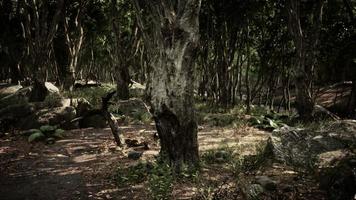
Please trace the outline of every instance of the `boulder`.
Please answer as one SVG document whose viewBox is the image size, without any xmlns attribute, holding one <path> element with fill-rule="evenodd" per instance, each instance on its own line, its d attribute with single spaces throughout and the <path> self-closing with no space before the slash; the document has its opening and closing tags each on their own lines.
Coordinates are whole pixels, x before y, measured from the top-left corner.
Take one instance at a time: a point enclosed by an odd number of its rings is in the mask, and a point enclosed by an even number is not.
<svg viewBox="0 0 356 200">
<path fill-rule="evenodd" d="M 28 115 L 21 120 L 18 125 L 21 129 L 28 129 L 37 128 L 43 125 L 58 125 L 62 128 L 67 129 L 77 128 L 78 126 L 74 123 L 70 122 L 76 117 L 76 112 L 74 107 L 68 106 L 64 107 L 48 108 L 38 110 L 32 114 Z"/>
<path fill-rule="evenodd" d="M 313 115 L 315 119 L 320 120 L 326 120 L 324 119 L 333 120 L 339 120 L 340 118 L 336 115 L 325 108 L 319 105 L 315 105 L 314 108 L 314 113 Z"/>
<path fill-rule="evenodd" d="M 106 119 L 105 120 L 104 116 L 97 114 L 93 115 L 92 115 L 85 117 L 81 120 L 80 121 L 80 125 L 79 123 L 80 128 L 86 128 L 90 127 L 97 128 L 104 128 L 108 126 Z"/>
<path fill-rule="evenodd" d="M 34 86 L 30 86 L 18 89 L 16 92 L 10 94 L 0 99 L 0 108 L 2 108 L 10 105 L 19 104 L 30 102 L 36 102 L 35 100 L 38 95 L 41 94 L 40 96 L 43 96 L 41 101 L 45 100 L 49 95 L 54 94 L 58 94 L 56 95 L 51 95 L 54 96 L 60 96 L 59 94 L 59 90 L 56 86 L 49 82 L 45 82 L 44 86 L 38 87 L 41 89 L 34 90 Z M 16 89 L 12 89 L 13 91 Z"/>
<path fill-rule="evenodd" d="M 262 186 L 265 190 L 270 191 L 276 190 L 277 186 L 277 182 L 266 176 L 257 176 L 255 177 L 256 179 L 256 183 L 257 183 Z"/>
<path fill-rule="evenodd" d="M 320 186 L 327 191 L 331 199 L 352 199 L 356 193 L 356 157 L 355 153 L 356 143 L 356 120 L 340 120 L 332 123 L 326 127 L 319 130 L 301 129 L 285 126 L 272 132 L 268 142 L 268 150 L 272 150 L 275 159 L 286 164 L 301 168 L 316 174 L 316 178 L 320 181 Z"/>
<path fill-rule="evenodd" d="M 145 86 L 139 83 L 132 80 L 132 84 L 129 89 L 130 95 L 130 96 L 135 97 L 140 97 L 144 96 L 145 92 Z"/>
<path fill-rule="evenodd" d="M 78 116 L 82 116 L 87 112 L 93 108 L 93 106 L 84 98 L 74 98 L 76 99 L 72 99 L 70 104 L 76 109 L 77 115 Z"/>
<path fill-rule="evenodd" d="M 11 86 L 7 86 L 0 89 L 0 98 L 10 95 L 15 93 L 23 87 L 20 85 L 9 85 Z"/>
<path fill-rule="evenodd" d="M 58 87 L 57 87 L 53 84 L 49 82 L 45 82 L 45 86 L 49 93 L 59 93 L 59 91 Z"/>
<path fill-rule="evenodd" d="M 137 160 L 141 158 L 139 157 L 141 157 L 143 153 L 138 151 L 132 151 L 128 152 L 128 158 L 130 159 Z"/>
<path fill-rule="evenodd" d="M 9 106 L 19 104 L 24 104 L 29 102 L 29 96 L 31 92 L 31 88 L 30 87 L 26 87 L 18 90 L 14 93 L 12 94 L 10 94 L 0 99 L 0 109 Z"/>
</svg>

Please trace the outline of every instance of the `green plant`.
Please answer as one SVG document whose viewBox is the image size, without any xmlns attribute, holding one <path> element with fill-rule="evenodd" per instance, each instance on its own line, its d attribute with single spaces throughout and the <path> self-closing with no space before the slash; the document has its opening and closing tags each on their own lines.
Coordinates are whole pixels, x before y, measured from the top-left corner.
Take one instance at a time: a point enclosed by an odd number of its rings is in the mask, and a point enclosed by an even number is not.
<svg viewBox="0 0 356 200">
<path fill-rule="evenodd" d="M 271 152 L 266 151 L 266 147 L 263 144 L 256 146 L 256 153 L 253 155 L 238 156 L 237 158 L 232 161 L 230 166 L 233 173 L 237 176 L 241 173 L 244 173 L 250 171 L 259 169 L 263 166 L 270 155 L 268 154 Z"/>
<path fill-rule="evenodd" d="M 56 126 L 44 125 L 37 129 L 32 129 L 26 132 L 26 135 L 30 135 L 28 137 L 28 142 L 32 143 L 30 142 L 38 141 L 46 139 L 47 143 L 54 143 L 56 137 L 57 138 L 63 138 L 64 136 L 63 134 L 65 131 L 61 129 L 58 129 Z"/>
<path fill-rule="evenodd" d="M 203 153 L 201 157 L 203 162 L 208 164 L 221 163 L 228 163 L 232 161 L 234 157 L 233 153 L 233 149 L 232 149 L 228 147 L 219 147 L 221 148 L 210 150 L 209 150 Z"/>
<path fill-rule="evenodd" d="M 281 120 L 279 119 L 277 115 L 276 116 L 266 115 L 261 115 L 259 116 L 252 116 L 249 121 L 250 125 L 254 126 L 254 127 L 262 129 L 271 131 L 275 129 L 279 128 L 285 125 L 285 123 Z"/>
<path fill-rule="evenodd" d="M 148 177 L 148 182 L 150 197 L 153 199 L 158 200 L 170 199 L 170 196 L 173 189 L 173 182 L 174 180 L 171 167 L 165 162 L 163 162 L 155 165 Z"/>
<path fill-rule="evenodd" d="M 99 108 L 101 105 L 102 100 L 101 98 L 107 94 L 109 92 L 115 89 L 115 85 L 109 84 L 103 84 L 102 86 L 85 88 L 79 88 L 74 90 L 70 92 L 66 91 L 64 93 L 65 96 L 73 98 L 82 98 L 86 99 L 89 103 L 95 107 Z"/>
<path fill-rule="evenodd" d="M 49 108 L 59 107 L 62 106 L 62 102 L 63 98 L 59 93 L 49 93 L 51 94 L 47 95 L 44 101 L 44 105 Z"/>
<path fill-rule="evenodd" d="M 115 179 L 117 185 L 120 186 L 125 186 L 129 184 L 136 183 L 140 183 L 146 180 L 148 173 L 152 167 L 152 164 L 148 163 L 140 162 L 138 164 L 124 168 L 119 166 L 116 170 Z"/>
<path fill-rule="evenodd" d="M 131 112 L 132 114 L 133 121 L 134 120 L 140 121 L 146 124 L 148 124 L 152 121 L 151 119 L 151 115 L 147 112 L 136 109 Z"/>
</svg>

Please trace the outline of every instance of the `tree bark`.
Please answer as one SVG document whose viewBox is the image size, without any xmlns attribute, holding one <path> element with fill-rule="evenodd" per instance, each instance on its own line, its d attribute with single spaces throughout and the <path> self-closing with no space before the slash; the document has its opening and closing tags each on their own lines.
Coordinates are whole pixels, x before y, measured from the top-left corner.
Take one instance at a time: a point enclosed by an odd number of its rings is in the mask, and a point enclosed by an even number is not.
<svg viewBox="0 0 356 200">
<path fill-rule="evenodd" d="M 99 115 L 103 116 L 108 123 L 108 124 L 111 129 L 115 141 L 117 145 L 121 147 L 123 144 L 123 143 L 120 136 L 121 134 L 118 123 L 116 119 L 113 114 L 111 114 L 108 110 L 108 108 L 110 104 L 110 100 L 116 92 L 117 91 L 114 91 L 109 93 L 104 97 L 102 97 L 102 104 L 100 109 L 97 109 L 91 110 L 87 112 L 82 116 L 74 120 L 78 120 L 79 118 L 79 124 L 81 125 L 83 119 L 95 115 Z"/>
<path fill-rule="evenodd" d="M 112 28 L 114 35 L 113 63 L 117 72 L 116 85 L 117 83 L 117 95 L 120 99 L 125 100 L 129 99 L 130 96 L 129 91 L 129 86 L 131 82 L 131 76 L 130 78 L 129 68 L 131 60 L 133 56 L 131 53 L 132 50 L 135 46 L 135 40 L 127 35 L 126 39 L 122 30 L 123 25 L 121 25 L 119 21 L 120 17 L 120 13 L 123 14 L 119 8 L 117 0 L 111 0 Z M 133 34 L 135 33 L 130 33 Z"/>
<path fill-rule="evenodd" d="M 146 44 L 150 59 L 149 65 L 151 69 L 147 86 L 151 109 L 156 125 L 161 144 L 161 154 L 169 159 L 172 167 L 178 172 L 184 163 L 190 167 L 194 167 L 198 165 L 199 159 L 198 152 L 197 129 L 197 124 L 195 118 L 193 92 L 193 77 L 195 56 L 198 40 L 198 22 L 201 0 L 171 1 L 156 0 L 143 2 L 136 0 L 135 5 L 140 26 L 143 31 L 145 43 Z"/>
<path fill-rule="evenodd" d="M 68 63 L 65 68 L 63 79 L 62 83 L 63 89 L 67 90 L 72 91 L 73 88 L 75 83 L 75 74 L 78 62 L 79 54 L 82 47 L 83 40 L 84 36 L 84 32 L 81 21 L 82 13 L 83 15 L 84 3 L 81 1 L 79 1 L 79 7 L 77 8 L 77 12 L 73 19 L 71 21 L 74 26 L 73 26 L 71 31 L 70 21 L 69 23 L 68 17 L 70 18 L 69 14 L 64 13 L 64 32 L 67 46 L 68 50 Z"/>
<path fill-rule="evenodd" d="M 48 65 L 50 64 L 51 53 L 52 49 L 53 39 L 57 30 L 57 26 L 64 2 L 64 0 L 58 0 L 56 7 L 55 12 L 51 20 L 47 19 L 50 11 L 49 5 L 49 1 L 45 1 L 25 0 L 24 14 L 25 21 L 24 19 L 23 28 L 24 36 L 27 43 L 30 58 L 32 62 L 33 72 L 32 70 L 33 78 L 41 82 L 45 82 L 47 77 L 47 70 L 49 69 Z"/>
<path fill-rule="evenodd" d="M 313 78 L 314 68 L 317 62 L 317 47 L 319 40 L 319 36 L 321 28 L 323 9 L 324 0 L 319 0 L 314 2 L 313 13 L 313 18 L 308 31 L 305 31 L 306 27 L 302 28 L 300 16 L 301 2 L 300 0 L 289 0 L 287 4 L 289 24 L 288 25 L 289 30 L 293 38 L 294 44 L 296 47 L 296 52 L 297 56 L 294 77 L 296 92 L 296 108 L 301 119 L 307 120 L 313 118 L 314 104 L 315 106 L 313 91 Z"/>
</svg>

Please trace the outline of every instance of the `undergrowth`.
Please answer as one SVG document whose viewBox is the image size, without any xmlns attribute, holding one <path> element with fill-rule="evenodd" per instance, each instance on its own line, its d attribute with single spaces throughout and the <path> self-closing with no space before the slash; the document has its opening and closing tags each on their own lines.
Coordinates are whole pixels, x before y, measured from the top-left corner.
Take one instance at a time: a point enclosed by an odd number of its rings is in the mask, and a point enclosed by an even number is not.
<svg viewBox="0 0 356 200">
<path fill-rule="evenodd" d="M 101 104 L 102 99 L 101 98 L 111 91 L 115 90 L 116 88 L 116 86 L 112 84 L 101 84 L 103 85 L 97 87 L 79 88 L 72 90 L 74 91 L 68 92 L 70 91 L 65 91 L 64 94 L 66 97 L 77 98 L 83 98 L 87 100 L 88 100 L 89 103 L 95 107 L 98 108 L 102 105 Z"/>
</svg>

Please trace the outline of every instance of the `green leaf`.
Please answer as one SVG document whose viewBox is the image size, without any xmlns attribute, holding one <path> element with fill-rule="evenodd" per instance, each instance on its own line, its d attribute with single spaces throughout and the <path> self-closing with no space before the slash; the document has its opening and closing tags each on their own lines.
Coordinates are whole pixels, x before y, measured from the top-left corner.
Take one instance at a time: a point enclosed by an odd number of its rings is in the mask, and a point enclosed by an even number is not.
<svg viewBox="0 0 356 200">
<path fill-rule="evenodd" d="M 44 125 L 40 127 L 40 130 L 43 132 L 52 132 L 56 130 L 56 127 L 54 126 L 48 125 Z"/>
<path fill-rule="evenodd" d="M 42 132 L 38 129 L 31 129 L 21 132 L 21 135 L 25 136 L 29 136 L 34 133 L 37 132 Z"/>
<path fill-rule="evenodd" d="M 269 125 L 273 128 L 279 128 L 279 127 L 273 120 L 269 119 L 268 118 Z"/>
<path fill-rule="evenodd" d="M 36 132 L 32 134 L 31 134 L 28 139 L 28 143 L 29 141 L 30 143 L 34 141 L 39 140 L 45 137 L 45 135 L 41 132 Z"/>
<path fill-rule="evenodd" d="M 64 137 L 63 133 L 66 132 L 62 129 L 56 129 L 54 134 L 52 135 L 55 137 L 60 138 L 64 138 Z"/>
</svg>

